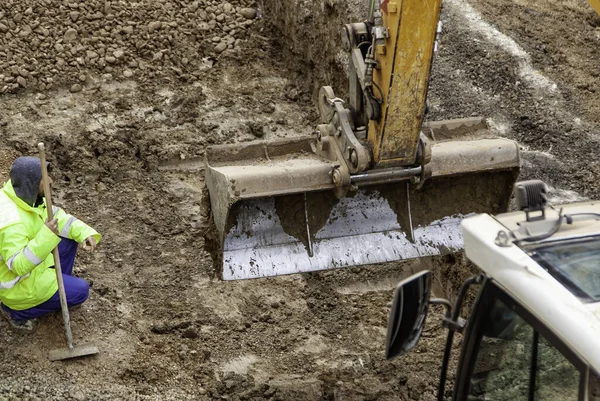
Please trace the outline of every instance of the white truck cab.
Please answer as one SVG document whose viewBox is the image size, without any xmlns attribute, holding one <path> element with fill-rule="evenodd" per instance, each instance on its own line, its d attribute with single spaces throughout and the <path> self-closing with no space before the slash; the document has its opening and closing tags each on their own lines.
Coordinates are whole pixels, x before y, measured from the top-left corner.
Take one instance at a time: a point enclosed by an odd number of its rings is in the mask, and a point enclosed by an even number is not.
<svg viewBox="0 0 600 401">
<path fill-rule="evenodd" d="M 445 383 L 453 336 L 456 331 L 464 333 L 462 349 L 451 399 L 456 401 L 547 400 L 557 401 L 600 400 L 600 383 L 597 376 L 600 371 L 600 203 L 590 202 L 566 205 L 559 209 L 547 207 L 545 185 L 538 180 L 516 184 L 517 201 L 521 211 L 494 216 L 483 214 L 464 219 L 462 227 L 466 256 L 481 269 L 481 274 L 466 280 L 454 306 L 442 299 L 430 299 L 431 273 L 427 271 L 417 274 L 399 284 L 396 290 L 389 321 L 386 351 L 387 359 L 402 355 L 416 346 L 425 322 L 429 303 L 446 305 L 445 324 L 449 329 L 437 400 L 445 400 Z M 459 317 L 463 299 L 472 284 L 480 285 L 479 293 L 467 321 Z"/>
</svg>

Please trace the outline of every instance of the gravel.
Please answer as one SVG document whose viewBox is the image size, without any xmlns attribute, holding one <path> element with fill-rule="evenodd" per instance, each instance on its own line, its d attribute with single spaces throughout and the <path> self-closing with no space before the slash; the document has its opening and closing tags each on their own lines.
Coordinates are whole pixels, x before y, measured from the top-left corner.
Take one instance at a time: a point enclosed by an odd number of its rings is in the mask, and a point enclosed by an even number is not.
<svg viewBox="0 0 600 401">
<path fill-rule="evenodd" d="M 176 78 L 190 82 L 198 79 L 208 58 L 217 61 L 227 49 L 238 54 L 247 37 L 246 31 L 252 27 L 258 14 L 251 1 L 243 0 L 227 2 L 203 0 L 186 3 L 171 1 L 154 2 L 146 0 L 141 2 L 92 0 L 84 1 L 32 0 L 3 0 L 0 8 L 0 93 L 13 92 L 25 89 L 41 91 L 65 86 L 76 92 L 81 91 L 77 85 L 82 72 L 89 72 L 91 77 L 109 73 L 116 77 L 140 80 L 163 78 L 170 81 Z"/>
</svg>

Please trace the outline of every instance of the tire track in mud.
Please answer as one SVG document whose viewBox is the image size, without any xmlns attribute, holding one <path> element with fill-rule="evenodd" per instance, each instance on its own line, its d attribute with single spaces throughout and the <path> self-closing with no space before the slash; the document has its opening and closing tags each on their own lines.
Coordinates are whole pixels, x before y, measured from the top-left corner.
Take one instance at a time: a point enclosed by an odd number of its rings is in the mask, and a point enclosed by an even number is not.
<svg viewBox="0 0 600 401">
<path fill-rule="evenodd" d="M 566 200 L 573 200 L 574 196 L 560 195 L 565 191 L 574 191 L 579 194 L 578 199 L 600 195 L 600 190 L 593 177 L 600 171 L 596 162 L 599 156 L 598 127 L 594 122 L 586 119 L 584 113 L 568 101 L 572 83 L 563 81 L 558 83 L 540 71 L 547 68 L 548 64 L 540 63 L 540 58 L 534 56 L 537 49 L 528 49 L 487 22 L 478 9 L 463 0 L 450 0 L 445 7 L 442 18 L 445 24 L 440 53 L 436 62 L 431 86 L 432 118 L 457 117 L 461 115 L 479 114 L 489 118 L 493 129 L 502 136 L 517 140 L 522 146 L 523 165 L 521 179 L 536 178 L 542 179 L 556 189 L 557 197 Z M 447 93 L 461 94 L 453 99 Z M 577 154 L 585 154 L 584 159 L 573 156 Z M 547 38 L 541 36 L 540 42 L 545 43 Z"/>
</svg>

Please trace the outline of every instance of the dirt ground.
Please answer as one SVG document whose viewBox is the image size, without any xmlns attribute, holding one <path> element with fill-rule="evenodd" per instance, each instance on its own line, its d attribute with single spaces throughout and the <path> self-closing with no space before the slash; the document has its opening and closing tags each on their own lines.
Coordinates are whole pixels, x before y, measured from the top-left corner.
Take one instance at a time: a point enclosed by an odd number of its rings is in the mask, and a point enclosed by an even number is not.
<svg viewBox="0 0 600 401">
<path fill-rule="evenodd" d="M 311 134 L 318 117 L 312 99 L 318 86 L 332 83 L 338 93 L 344 94 L 344 60 L 336 47 L 339 25 L 364 19 L 362 3 L 336 0 L 236 1 L 106 1 L 6 0 L 0 7 L 0 179 L 6 179 L 7 167 L 15 154 L 35 154 L 38 141 L 44 141 L 54 169 L 56 203 L 93 226 L 105 236 L 96 254 L 79 253 L 75 273 L 92 283 L 90 299 L 71 316 L 76 343 L 92 342 L 102 350 L 96 357 L 57 363 L 47 361 L 47 351 L 65 345 L 60 315 L 44 318 L 40 331 L 29 337 L 16 335 L 0 320 L 0 399 L 110 400 L 257 399 L 288 400 L 434 400 L 445 334 L 433 313 L 415 354 L 388 363 L 383 356 L 388 309 L 394 284 L 415 271 L 431 265 L 439 272 L 439 286 L 450 293 L 461 276 L 462 257 L 368 267 L 240 282 L 219 282 L 204 242 L 209 213 L 202 158 L 206 145 Z M 485 115 L 496 133 L 522 144 L 523 178 L 543 178 L 552 188 L 553 199 L 569 201 L 600 196 L 599 79 L 600 20 L 584 0 L 445 0 L 442 17 L 444 29 L 430 87 L 431 119 Z"/>
</svg>

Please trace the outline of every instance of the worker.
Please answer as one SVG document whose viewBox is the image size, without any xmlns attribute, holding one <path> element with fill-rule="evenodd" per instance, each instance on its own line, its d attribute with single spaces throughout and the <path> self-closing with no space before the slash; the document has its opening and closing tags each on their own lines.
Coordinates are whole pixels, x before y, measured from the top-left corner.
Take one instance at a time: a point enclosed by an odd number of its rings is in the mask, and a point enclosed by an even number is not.
<svg viewBox="0 0 600 401">
<path fill-rule="evenodd" d="M 101 237 L 94 229 L 59 208 L 54 207 L 54 218 L 49 221 L 45 203 L 40 159 L 36 157 L 19 157 L 12 164 L 9 179 L 0 191 L 0 310 L 8 321 L 13 332 L 33 333 L 37 328 L 39 323 L 38 318 L 61 309 L 56 273 L 54 269 L 55 262 L 52 251 L 58 246 L 68 308 L 82 304 L 89 296 L 89 285 L 85 280 L 73 276 L 73 267 L 79 243 L 88 251 L 93 252 Z M 53 180 L 49 177 L 50 186 Z"/>
</svg>

